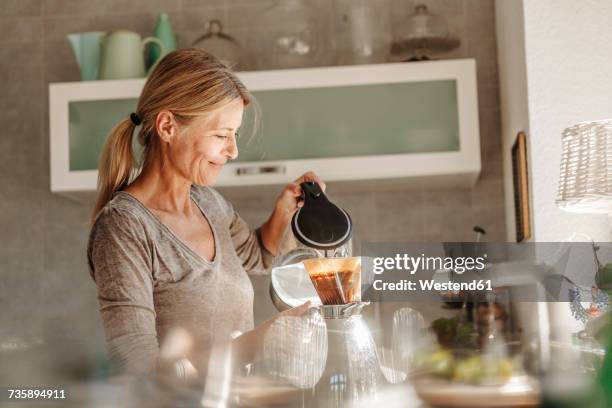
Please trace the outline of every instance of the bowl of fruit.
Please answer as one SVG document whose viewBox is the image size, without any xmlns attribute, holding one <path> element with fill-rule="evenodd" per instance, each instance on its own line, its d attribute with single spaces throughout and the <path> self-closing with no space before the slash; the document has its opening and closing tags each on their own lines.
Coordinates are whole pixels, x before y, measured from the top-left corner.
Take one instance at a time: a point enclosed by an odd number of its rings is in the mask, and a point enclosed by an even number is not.
<svg viewBox="0 0 612 408">
<path fill-rule="evenodd" d="M 490 330 L 483 330 L 483 325 L 463 321 L 459 318 L 442 318 L 432 322 L 431 328 L 438 340 L 437 348 L 421 353 L 415 360 L 415 369 L 416 375 L 413 382 L 417 394 L 423 401 L 432 406 L 457 407 L 524 407 L 539 406 L 540 394 L 537 381 L 528 375 L 523 368 L 523 357 L 520 351 L 507 343 L 499 332 L 500 325 L 495 323 L 495 318 L 502 315 L 491 307 L 491 323 Z"/>
</svg>

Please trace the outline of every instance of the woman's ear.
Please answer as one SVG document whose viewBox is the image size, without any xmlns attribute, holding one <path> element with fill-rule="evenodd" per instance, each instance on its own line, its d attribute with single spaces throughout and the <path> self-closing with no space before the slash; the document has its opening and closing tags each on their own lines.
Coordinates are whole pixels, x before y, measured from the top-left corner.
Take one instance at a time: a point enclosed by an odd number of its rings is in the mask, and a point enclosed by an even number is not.
<svg viewBox="0 0 612 408">
<path fill-rule="evenodd" d="M 178 124 L 175 117 L 170 111 L 166 110 L 162 110 L 157 114 L 156 121 L 156 129 L 157 133 L 162 141 L 169 143 L 177 136 L 178 132 Z"/>
</svg>

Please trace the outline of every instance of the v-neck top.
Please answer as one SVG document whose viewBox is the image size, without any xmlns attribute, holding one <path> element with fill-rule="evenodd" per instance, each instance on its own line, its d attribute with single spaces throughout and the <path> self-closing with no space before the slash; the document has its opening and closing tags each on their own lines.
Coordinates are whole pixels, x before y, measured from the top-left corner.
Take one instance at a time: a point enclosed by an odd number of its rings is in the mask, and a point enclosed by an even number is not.
<svg viewBox="0 0 612 408">
<path fill-rule="evenodd" d="M 186 251 L 191 253 L 194 257 L 204 263 L 214 265 L 216 262 L 218 250 L 218 238 L 214 227 L 208 219 L 205 211 L 199 204 L 194 192 L 193 188 L 190 193 L 190 200 L 194 203 L 201 213 L 210 227 L 212 232 L 214 245 L 214 258 L 212 261 L 204 258 L 188 245 L 180 238 L 176 234 L 173 230 L 161 221 L 157 215 L 156 215 L 134 196 L 126 191 L 120 191 L 116 193 L 116 195 L 125 194 L 131 199 L 158 224 L 161 229 L 167 232 L 167 235 Z"/>
<path fill-rule="evenodd" d="M 197 346 L 190 359 L 197 368 L 204 369 L 209 349 L 216 343 L 228 341 L 231 333 L 237 330 L 244 332 L 253 328 L 253 287 L 246 273 L 260 274 L 268 272 L 274 257 L 263 246 L 258 230 L 252 230 L 227 201 L 211 187 L 192 186 L 191 197 L 209 223 L 215 240 L 215 256 L 212 262 L 198 254 L 178 237 L 135 197 L 124 191 L 117 192 L 98 215 L 90 233 L 88 248 L 88 258 L 91 275 L 97 285 L 99 305 L 111 363 L 119 372 L 144 373 L 153 371 L 157 363 L 159 348 L 172 327 L 186 329 Z"/>
</svg>

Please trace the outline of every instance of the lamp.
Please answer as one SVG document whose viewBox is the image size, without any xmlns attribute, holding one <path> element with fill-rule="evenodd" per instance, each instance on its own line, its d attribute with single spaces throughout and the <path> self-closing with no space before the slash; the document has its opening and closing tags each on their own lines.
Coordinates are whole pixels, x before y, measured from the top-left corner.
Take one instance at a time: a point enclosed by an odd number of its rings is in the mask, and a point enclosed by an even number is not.
<svg viewBox="0 0 612 408">
<path fill-rule="evenodd" d="M 558 193 L 556 201 L 557 206 L 565 211 L 584 213 L 612 213 L 612 120 L 583 122 L 567 128 L 562 133 L 562 149 L 561 166 Z"/>
<path fill-rule="evenodd" d="M 612 214 L 612 120 L 600 120 L 579 123 L 564 130 L 562 134 L 562 150 L 560 176 L 556 203 L 559 208 L 570 212 L 600 214 Z M 612 264 L 602 265 L 597 257 L 598 247 L 593 243 L 595 259 L 597 266 L 595 281 L 597 288 L 591 288 L 593 300 L 590 310 L 586 310 L 581 306 L 580 297 L 580 288 L 570 289 L 571 308 L 575 317 L 585 322 L 607 308 L 609 303 L 609 294 L 599 290 L 610 289 L 610 284 L 612 280 Z"/>
</svg>

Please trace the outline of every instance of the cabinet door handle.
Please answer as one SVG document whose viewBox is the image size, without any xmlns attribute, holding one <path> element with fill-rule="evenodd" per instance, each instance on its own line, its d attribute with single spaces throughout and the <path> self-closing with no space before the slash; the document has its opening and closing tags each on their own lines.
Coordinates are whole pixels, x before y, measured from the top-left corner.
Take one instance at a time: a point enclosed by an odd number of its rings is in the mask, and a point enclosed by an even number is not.
<svg viewBox="0 0 612 408">
<path fill-rule="evenodd" d="M 245 175 L 268 174 L 285 174 L 287 168 L 283 165 L 277 165 L 275 166 L 250 166 L 240 167 L 236 168 L 236 175 L 241 176 Z"/>
</svg>

